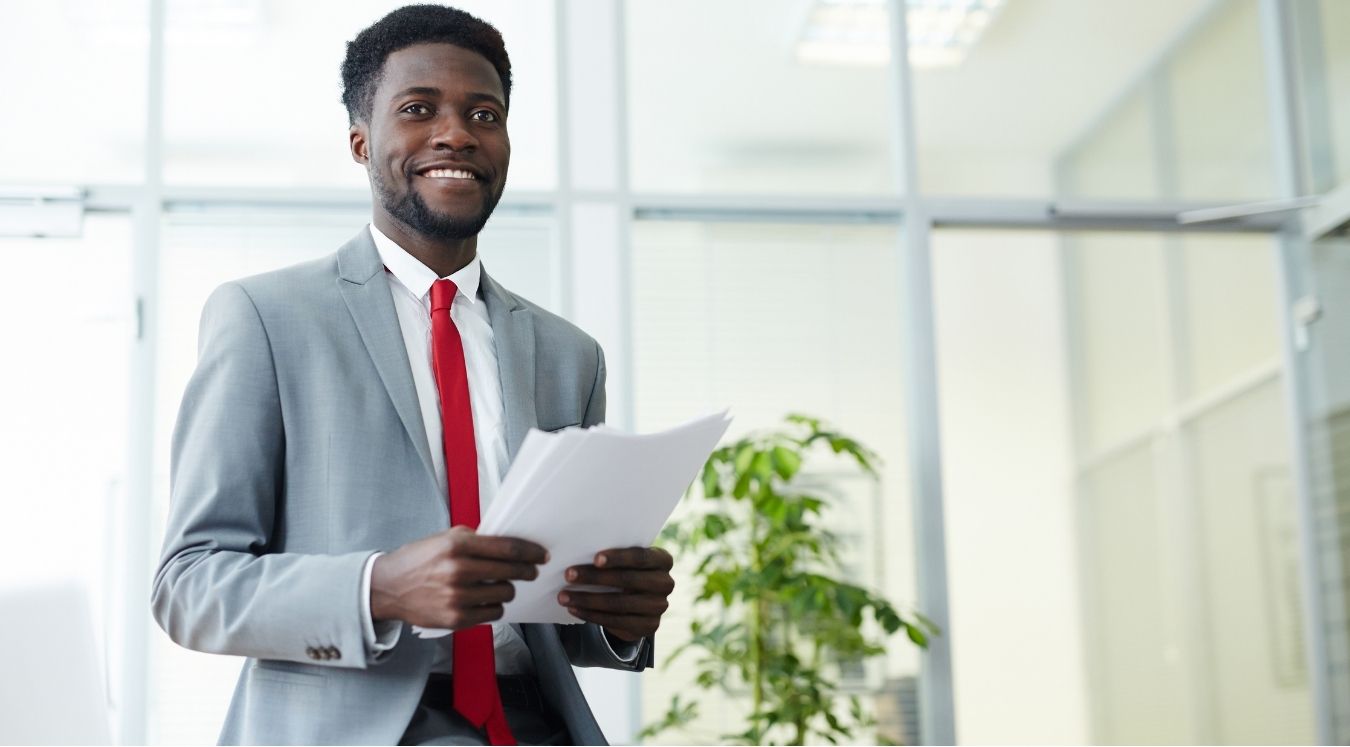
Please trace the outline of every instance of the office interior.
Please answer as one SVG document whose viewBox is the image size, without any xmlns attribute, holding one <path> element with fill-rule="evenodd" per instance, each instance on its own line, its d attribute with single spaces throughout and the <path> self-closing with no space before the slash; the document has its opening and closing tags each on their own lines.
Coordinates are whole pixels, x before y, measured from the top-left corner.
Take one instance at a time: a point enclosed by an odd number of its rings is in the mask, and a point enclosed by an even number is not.
<svg viewBox="0 0 1350 747">
<path fill-rule="evenodd" d="M 895 638 L 884 657 L 847 674 L 880 730 L 903 744 L 1343 744 L 1350 740 L 1350 226 L 1350 2 L 1339 0 L 466 0 L 456 4 L 501 28 L 514 64 L 509 187 L 479 243 L 485 268 L 506 286 L 583 327 L 603 344 L 609 363 L 609 422 L 647 432 L 730 406 L 733 436 L 777 425 L 789 411 L 819 416 L 875 449 L 884 461 L 875 481 L 839 465 L 821 469 L 844 509 L 831 515 L 857 579 L 942 626 L 926 652 Z M 168 505 L 169 435 L 196 353 L 197 318 L 207 294 L 221 282 L 331 253 L 370 219 L 366 175 L 349 157 L 337 70 L 347 39 L 399 3 L 366 0 L 4 0 L 1 28 L 0 248 L 15 276 L 0 298 L 5 344 L 1 413 L 0 628 L 19 651 L 0 679 L 0 713 L 61 714 L 44 734 L 87 727 L 120 744 L 214 744 L 242 660 L 179 649 L 149 619 L 149 587 Z M 579 672 L 610 741 L 629 744 L 688 684 L 688 661 L 640 674 Z M 698 722 L 649 743 L 717 743 L 746 710 L 743 696 L 707 703 Z M 693 583 L 682 581 L 658 638 L 668 652 L 686 638 Z M 40 699 L 36 684 L 58 681 L 75 693 L 60 709 Z"/>
</svg>

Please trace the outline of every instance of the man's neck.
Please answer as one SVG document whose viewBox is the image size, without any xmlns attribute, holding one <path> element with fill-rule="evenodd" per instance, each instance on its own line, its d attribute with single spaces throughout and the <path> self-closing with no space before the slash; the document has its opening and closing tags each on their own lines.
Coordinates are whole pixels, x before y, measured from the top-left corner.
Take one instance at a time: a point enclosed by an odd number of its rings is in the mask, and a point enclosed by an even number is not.
<svg viewBox="0 0 1350 747">
<path fill-rule="evenodd" d="M 476 257 L 477 235 L 462 240 L 446 242 L 432 239 L 412 230 L 384 213 L 377 212 L 372 221 L 375 227 L 409 254 L 431 269 L 440 278 L 445 278 L 466 266 Z"/>
</svg>

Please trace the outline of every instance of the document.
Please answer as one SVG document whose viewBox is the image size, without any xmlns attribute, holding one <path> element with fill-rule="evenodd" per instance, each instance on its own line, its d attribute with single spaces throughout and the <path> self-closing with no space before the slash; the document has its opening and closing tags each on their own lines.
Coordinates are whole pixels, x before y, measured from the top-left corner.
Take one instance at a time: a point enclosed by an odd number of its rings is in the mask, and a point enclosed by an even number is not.
<svg viewBox="0 0 1350 747">
<path fill-rule="evenodd" d="M 549 550 L 550 558 L 534 581 L 515 581 L 516 597 L 505 605 L 502 621 L 517 623 L 581 623 L 557 602 L 557 594 L 567 586 L 562 575 L 569 566 L 591 564 L 596 553 L 604 549 L 651 545 L 668 519 L 685 490 L 698 475 L 732 420 L 724 410 L 655 434 L 630 434 L 602 425 L 587 429 L 571 428 L 554 433 L 530 430 L 477 531 L 481 534 L 518 537 L 536 542 Z M 413 632 L 423 637 L 437 637 L 449 631 L 414 627 Z"/>
</svg>

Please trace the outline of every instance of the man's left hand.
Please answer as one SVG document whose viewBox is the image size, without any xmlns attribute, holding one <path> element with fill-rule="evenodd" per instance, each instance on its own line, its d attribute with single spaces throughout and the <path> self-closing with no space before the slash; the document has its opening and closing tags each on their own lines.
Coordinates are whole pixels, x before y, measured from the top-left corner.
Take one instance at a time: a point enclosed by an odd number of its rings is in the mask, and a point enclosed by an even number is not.
<svg viewBox="0 0 1350 747">
<path fill-rule="evenodd" d="M 614 587 L 617 592 L 591 592 L 566 589 L 559 594 L 558 600 L 573 615 L 584 621 L 601 625 L 612 636 L 630 642 L 652 635 L 659 627 L 661 615 L 669 608 L 667 599 L 675 584 L 670 572 L 673 565 L 672 556 L 663 549 L 634 547 L 601 551 L 595 556 L 593 564 L 569 567 L 564 574 L 568 584 Z"/>
</svg>

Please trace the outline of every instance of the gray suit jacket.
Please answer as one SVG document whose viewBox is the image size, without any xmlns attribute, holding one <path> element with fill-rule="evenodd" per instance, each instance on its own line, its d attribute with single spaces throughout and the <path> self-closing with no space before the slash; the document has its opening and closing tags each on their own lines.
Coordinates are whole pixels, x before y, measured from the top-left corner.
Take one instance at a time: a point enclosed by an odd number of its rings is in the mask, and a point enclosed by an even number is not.
<svg viewBox="0 0 1350 747">
<path fill-rule="evenodd" d="M 333 256 L 223 285 L 212 294 L 202 314 L 198 365 L 184 395 L 173 439 L 171 508 L 152 596 L 154 618 L 176 643 L 197 651 L 247 656 L 220 739 L 222 743 L 395 744 L 410 722 L 432 665 L 435 642 L 404 633 L 395 648 L 376 657 L 365 656 L 358 592 L 367 557 L 448 528 L 447 505 L 437 486 L 407 356 L 385 272 L 367 229 Z M 484 274 L 481 285 L 493 331 L 503 389 L 507 443 L 513 458 L 529 427 L 548 429 L 600 423 L 605 415 L 605 360 L 597 343 L 570 323 L 510 293 Z M 604 742 L 569 664 L 638 671 L 653 663 L 650 641 L 642 641 L 636 665 L 618 661 L 595 626 L 522 625 L 543 689 L 579 744 Z"/>
</svg>

